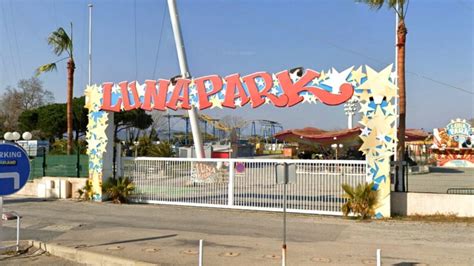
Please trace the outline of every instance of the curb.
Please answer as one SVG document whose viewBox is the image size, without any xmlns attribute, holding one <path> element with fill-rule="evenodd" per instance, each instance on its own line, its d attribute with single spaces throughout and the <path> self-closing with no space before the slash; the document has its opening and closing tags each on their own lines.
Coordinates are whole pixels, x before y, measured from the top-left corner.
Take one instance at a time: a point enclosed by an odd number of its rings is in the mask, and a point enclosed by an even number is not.
<svg viewBox="0 0 474 266">
<path fill-rule="evenodd" d="M 42 250 L 48 252 L 52 255 L 65 259 L 72 261 L 89 265 L 128 265 L 145 266 L 158 265 L 155 264 L 139 261 L 107 255 L 89 251 L 81 250 L 73 248 L 58 245 L 54 244 L 49 244 L 39 241 L 33 240 L 29 240 L 28 244 Z"/>
</svg>

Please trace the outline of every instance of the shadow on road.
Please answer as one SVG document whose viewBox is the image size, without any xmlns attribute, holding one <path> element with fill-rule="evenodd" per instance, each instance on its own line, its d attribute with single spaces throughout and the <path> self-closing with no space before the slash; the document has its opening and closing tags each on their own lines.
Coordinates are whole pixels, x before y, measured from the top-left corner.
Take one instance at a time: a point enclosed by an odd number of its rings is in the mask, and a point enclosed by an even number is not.
<svg viewBox="0 0 474 266">
<path fill-rule="evenodd" d="M 464 171 L 459 169 L 453 168 L 434 167 L 430 167 L 429 170 L 430 173 L 464 173 Z"/>
<path fill-rule="evenodd" d="M 58 199 L 50 199 L 40 198 L 26 197 L 22 197 L 20 198 L 4 198 L 4 203 L 11 204 L 19 203 L 38 202 L 55 201 Z"/>
<path fill-rule="evenodd" d="M 94 247 L 110 245 L 121 244 L 136 242 L 146 241 L 153 240 L 168 238 L 176 237 L 178 235 L 176 234 L 169 234 L 171 235 L 167 235 L 154 237 L 143 238 L 126 240 L 121 241 L 117 241 L 105 243 L 94 245 L 87 245 L 87 247 Z"/>
<path fill-rule="evenodd" d="M 403 262 L 399 263 L 393 264 L 395 266 L 411 266 L 420 265 L 420 263 L 418 262 Z"/>
</svg>

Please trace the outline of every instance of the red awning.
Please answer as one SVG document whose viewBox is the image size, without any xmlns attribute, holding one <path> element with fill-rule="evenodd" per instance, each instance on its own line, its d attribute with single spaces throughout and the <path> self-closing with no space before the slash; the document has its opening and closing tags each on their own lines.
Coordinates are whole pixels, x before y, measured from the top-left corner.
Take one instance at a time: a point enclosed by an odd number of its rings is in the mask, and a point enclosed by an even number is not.
<svg viewBox="0 0 474 266">
<path fill-rule="evenodd" d="M 294 129 L 286 130 L 276 133 L 274 137 L 281 141 L 290 142 L 306 143 L 307 144 L 312 143 L 324 145 L 329 145 L 335 143 L 357 144 L 358 137 L 361 133 L 361 129 L 359 127 L 350 129 L 338 130 L 332 131 L 328 131 L 317 128 L 309 127 L 301 129 Z M 406 141 L 418 141 L 427 139 L 429 135 L 428 133 L 422 130 L 416 129 L 406 129 Z"/>
</svg>

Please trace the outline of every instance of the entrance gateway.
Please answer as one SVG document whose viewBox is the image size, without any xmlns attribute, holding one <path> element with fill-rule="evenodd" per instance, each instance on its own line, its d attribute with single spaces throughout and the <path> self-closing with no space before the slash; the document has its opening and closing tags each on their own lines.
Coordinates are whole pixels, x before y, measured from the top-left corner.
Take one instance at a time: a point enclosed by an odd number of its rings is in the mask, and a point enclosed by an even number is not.
<svg viewBox="0 0 474 266">
<path fill-rule="evenodd" d="M 188 110 L 194 107 L 200 110 L 219 108 L 229 108 L 233 109 L 247 105 L 257 108 L 265 104 L 270 104 L 281 108 L 294 106 L 300 103 L 314 104 L 320 102 L 330 106 L 342 104 L 354 97 L 358 99 L 362 116 L 359 122 L 363 127 L 360 137 L 363 143 L 360 149 L 366 156 L 368 168 L 367 179 L 374 181 L 374 188 L 379 191 L 380 203 L 376 212 L 377 217 L 390 217 L 390 158 L 395 152 L 396 133 L 395 122 L 397 118 L 393 102 L 396 97 L 398 89 L 394 83 L 395 74 L 392 70 L 392 64 L 379 72 L 367 66 L 355 68 L 351 67 L 339 72 L 333 68 L 328 72 L 305 69 L 299 76 L 286 70 L 274 74 L 259 72 L 244 76 L 234 74 L 223 77 L 212 75 L 191 79 L 179 78 L 173 82 L 167 79 L 147 80 L 142 84 L 124 81 L 118 83 L 106 82 L 101 85 L 87 86 L 85 92 L 89 121 L 87 134 L 89 162 L 89 179 L 92 181 L 94 200 L 102 200 L 101 185 L 103 181 L 112 176 L 112 163 L 113 139 L 113 112 L 128 111 L 135 109 L 152 110 L 183 109 Z"/>
</svg>

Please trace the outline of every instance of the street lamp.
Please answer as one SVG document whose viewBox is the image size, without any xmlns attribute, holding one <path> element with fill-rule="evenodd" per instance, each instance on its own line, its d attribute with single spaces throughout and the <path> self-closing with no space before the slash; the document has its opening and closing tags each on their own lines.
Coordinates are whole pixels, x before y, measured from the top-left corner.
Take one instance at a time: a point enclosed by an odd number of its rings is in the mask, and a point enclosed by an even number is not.
<svg viewBox="0 0 474 266">
<path fill-rule="evenodd" d="M 358 100 L 356 97 L 352 97 L 351 99 L 344 104 L 344 109 L 345 113 L 348 117 L 348 127 L 349 129 L 353 128 L 353 117 L 356 111 L 356 106 L 359 101 Z"/>
<path fill-rule="evenodd" d="M 20 138 L 21 137 L 20 133 L 19 133 L 15 131 L 15 132 L 12 133 L 12 140 L 14 141 L 18 141 Z"/>
<path fill-rule="evenodd" d="M 8 141 L 12 141 L 13 139 L 13 137 L 12 132 L 6 132 L 4 135 L 4 139 Z"/>
<path fill-rule="evenodd" d="M 22 138 L 27 141 L 31 140 L 32 138 L 32 134 L 29 132 L 25 132 L 22 134 Z"/>
<path fill-rule="evenodd" d="M 335 158 L 337 161 L 338 157 L 338 150 L 343 148 L 343 144 L 339 144 L 335 143 L 331 145 L 331 148 L 335 150 Z M 335 142 L 337 139 L 337 137 L 332 138 L 334 139 Z"/>
</svg>

